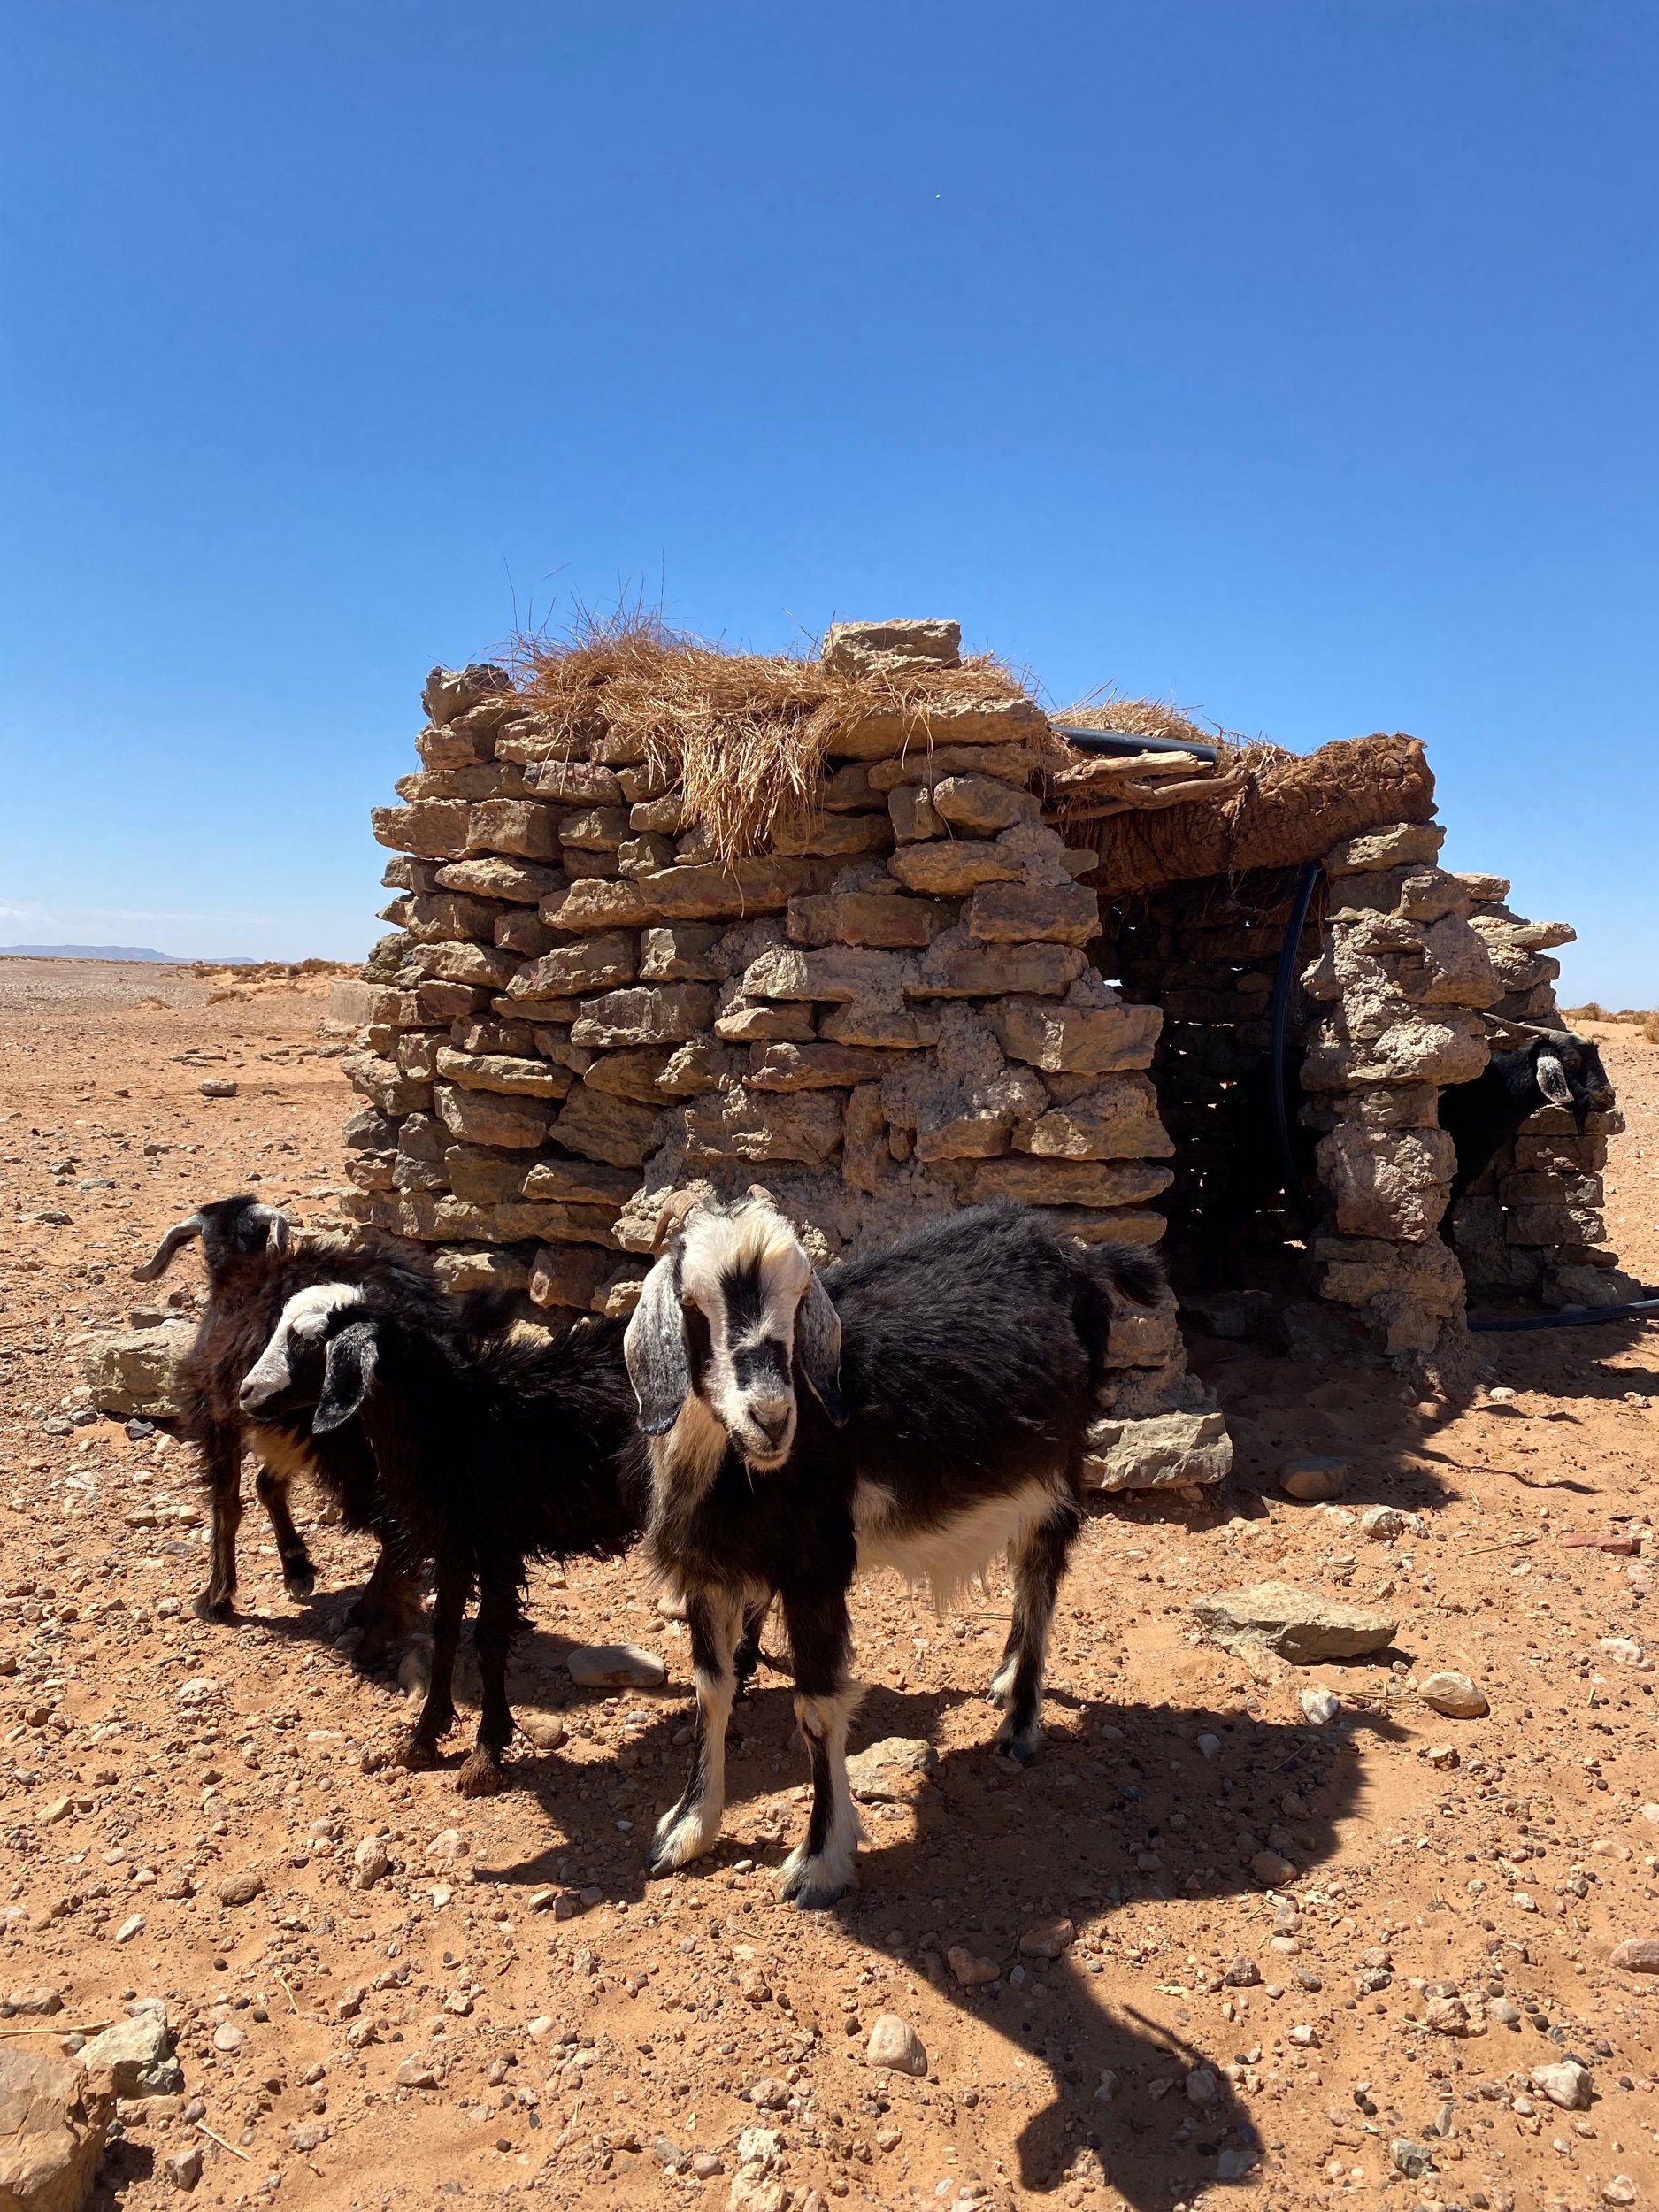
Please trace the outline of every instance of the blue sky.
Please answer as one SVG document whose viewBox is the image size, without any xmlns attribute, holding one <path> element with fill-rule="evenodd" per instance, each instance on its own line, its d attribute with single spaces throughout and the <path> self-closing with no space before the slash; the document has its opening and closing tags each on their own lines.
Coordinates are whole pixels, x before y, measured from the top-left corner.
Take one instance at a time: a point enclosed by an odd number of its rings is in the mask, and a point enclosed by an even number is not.
<svg viewBox="0 0 1659 2212">
<path fill-rule="evenodd" d="M 1422 734 L 1439 772 L 1451 864 L 1510 872 L 1524 910 L 1578 923 L 1563 989 L 1623 1003 L 1658 1001 L 1655 362 L 1659 13 L 1588 0 L 1193 0 L 707 6 L 286 0 L 282 8 L 9 2 L 0 261 L 0 941 L 145 941 L 175 952 L 355 955 L 374 935 L 380 855 L 365 819 L 411 757 L 425 669 L 487 653 L 521 618 L 641 589 L 687 627 L 772 649 L 845 616 L 949 613 L 1066 701 L 1104 683 L 1155 694 L 1298 749 L 1381 726 Z"/>
</svg>

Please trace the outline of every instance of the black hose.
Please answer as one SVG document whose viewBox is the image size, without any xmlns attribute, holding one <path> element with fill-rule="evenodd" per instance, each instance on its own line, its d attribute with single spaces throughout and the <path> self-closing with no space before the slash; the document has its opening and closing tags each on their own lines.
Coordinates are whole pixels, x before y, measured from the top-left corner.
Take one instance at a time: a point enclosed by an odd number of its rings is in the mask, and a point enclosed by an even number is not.
<svg viewBox="0 0 1659 2212">
<path fill-rule="evenodd" d="M 1218 748 L 1198 741 L 1136 734 L 1133 733 L 1088 728 L 1055 721 L 1051 726 L 1077 749 L 1098 754 L 1128 756 L 1144 752 L 1171 753 L 1195 757 L 1213 764 L 1218 759 Z"/>
<path fill-rule="evenodd" d="M 1652 1296 L 1618 1305 L 1569 1310 L 1555 1314 L 1514 1318 L 1470 1319 L 1468 1328 L 1474 1333 L 1519 1333 L 1584 1326 L 1630 1317 L 1659 1314 L 1659 1296 Z"/>
<path fill-rule="evenodd" d="M 1304 862 L 1299 875 L 1275 975 L 1270 1017 L 1270 1095 L 1274 1133 L 1286 1179 L 1286 1187 L 1306 1222 L 1313 1217 L 1303 1187 L 1290 1134 L 1285 1075 L 1285 1057 L 1292 985 L 1296 972 L 1302 936 L 1322 871 L 1318 860 Z"/>
</svg>

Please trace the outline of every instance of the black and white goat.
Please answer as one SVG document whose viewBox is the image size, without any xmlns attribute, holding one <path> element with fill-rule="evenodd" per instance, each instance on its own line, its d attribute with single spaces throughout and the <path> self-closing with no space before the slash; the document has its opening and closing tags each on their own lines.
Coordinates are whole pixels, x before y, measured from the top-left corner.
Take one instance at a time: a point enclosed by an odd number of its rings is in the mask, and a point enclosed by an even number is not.
<svg viewBox="0 0 1659 2212">
<path fill-rule="evenodd" d="M 1591 1111 L 1605 1111 L 1615 1104 L 1615 1093 L 1594 1043 L 1575 1033 L 1489 1017 L 1495 1029 L 1529 1033 L 1530 1042 L 1517 1048 L 1494 1052 L 1480 1077 L 1440 1092 L 1440 1124 L 1453 1135 L 1457 1163 L 1447 1216 L 1527 1119 L 1546 1105 L 1570 1110 L 1581 1134 Z"/>
<path fill-rule="evenodd" d="M 654 1874 L 681 1867 L 712 1846 L 724 1812 L 724 1742 L 734 1691 L 733 1658 L 745 1614 L 779 1597 L 794 1660 L 796 1718 L 808 1747 L 814 1788 L 808 1834 L 784 1867 L 783 1893 L 806 1908 L 827 1906 L 851 1883 L 860 1832 L 846 1771 L 846 1738 L 853 1709 L 848 1594 L 856 1571 L 887 1565 L 928 1584 L 941 1608 L 1001 1551 L 1010 1555 L 1015 1588 L 1012 1625 L 990 1693 L 1005 1707 L 996 1747 L 1025 1763 L 1037 1747 L 1046 1644 L 1057 1586 L 1079 1525 L 1084 1443 L 1101 1379 L 1114 1292 L 1147 1303 L 1163 1294 L 1162 1267 L 1141 1247 L 1077 1245 L 1025 1208 L 1007 1203 L 961 1211 L 818 1278 L 796 1235 L 760 1194 L 694 1214 L 651 1271 L 625 1340 L 652 1473 L 648 1544 L 656 1566 L 685 1591 L 697 1700 L 697 1741 L 686 1792 L 657 1825 L 648 1862 Z"/>
<path fill-rule="evenodd" d="M 202 1617 L 223 1622 L 234 1614 L 237 1583 L 236 1540 L 242 1516 L 241 1469 L 244 1448 L 260 1461 L 255 1486 L 272 1524 L 286 1587 L 298 1600 L 311 1595 L 316 1571 L 289 1509 L 288 1492 L 295 1475 L 309 1475 L 338 1503 L 347 1527 L 380 1533 L 382 1550 L 357 1613 L 364 1630 L 357 1656 L 363 1666 L 380 1665 L 418 1617 L 420 1592 L 389 1554 L 373 1461 L 360 1440 L 348 1438 L 325 1450 L 311 1436 L 309 1422 L 250 1416 L 240 1397 L 243 1379 L 264 1352 L 280 1317 L 297 1295 L 316 1299 L 319 1287 L 377 1280 L 396 1285 L 405 1300 L 437 1315 L 446 1310 L 445 1297 L 425 1265 L 373 1231 L 351 1238 L 295 1233 L 285 1215 L 248 1194 L 208 1202 L 169 1229 L 151 1259 L 132 1271 L 140 1282 L 159 1279 L 184 1244 L 200 1239 L 208 1281 L 209 1301 L 180 1374 L 182 1432 L 196 1447 L 213 1517 L 210 1576 L 195 1608 Z"/>
<path fill-rule="evenodd" d="M 409 1766 L 430 1766 L 455 1718 L 452 1676 L 461 1624 L 475 1586 L 480 1599 L 474 1641 L 482 1679 L 482 1708 L 475 1747 L 457 1779 L 462 1795 L 492 1794 L 503 1786 L 503 1760 L 514 1727 L 505 1689 L 510 1647 L 527 1624 L 521 1602 L 529 1558 L 618 1555 L 641 1532 L 649 1479 L 617 1320 L 581 1323 L 560 1338 L 503 1326 L 497 1308 L 482 1299 L 441 1317 L 391 1284 L 371 1279 L 323 1286 L 291 1299 L 241 1388 L 242 1409 L 253 1418 L 303 1424 L 320 1446 L 349 1437 L 370 1456 L 408 1569 L 431 1561 L 435 1574 L 431 1681 L 425 1704 L 401 1755 Z"/>
</svg>

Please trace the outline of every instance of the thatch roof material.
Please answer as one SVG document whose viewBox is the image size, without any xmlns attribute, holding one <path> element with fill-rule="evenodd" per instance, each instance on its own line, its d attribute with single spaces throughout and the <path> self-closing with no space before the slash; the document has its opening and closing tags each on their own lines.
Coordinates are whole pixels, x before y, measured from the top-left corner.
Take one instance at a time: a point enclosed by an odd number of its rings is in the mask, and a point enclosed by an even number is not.
<svg viewBox="0 0 1659 2212">
<path fill-rule="evenodd" d="M 1318 857 L 1343 839 L 1388 823 L 1429 821 L 1434 810 L 1434 780 L 1420 741 L 1404 734 L 1379 734 L 1328 744 L 1309 757 L 1294 757 L 1265 747 L 1222 755 L 1217 768 L 1244 771 L 1236 786 L 1207 800 L 1194 797 L 1195 782 L 1176 787 L 1179 799 L 1083 823 L 1071 836 L 1073 842 L 1091 844 L 1101 856 L 1101 866 L 1088 879 L 1103 898 L 1116 898 L 1162 885 L 1258 868 L 1285 866 Z"/>
<path fill-rule="evenodd" d="M 1293 864 L 1378 824 L 1431 818 L 1434 783 L 1417 740 L 1382 735 L 1333 744 L 1306 758 L 1199 725 L 1163 702 L 1114 697 L 1065 711 L 1065 722 L 1217 747 L 1214 764 L 1171 753 L 1114 758 L 1085 757 L 1052 730 L 1018 678 L 988 655 L 951 658 L 946 625 L 926 625 L 931 658 L 897 651 L 817 657 L 731 652 L 674 632 L 638 609 L 582 623 L 567 639 L 522 638 L 514 652 L 514 679 L 540 733 L 527 742 L 568 761 L 645 761 L 664 787 L 684 791 L 683 820 L 703 826 L 712 856 L 726 862 L 772 849 L 780 833 L 811 812 L 829 762 L 866 759 L 878 764 L 960 739 L 1025 749 L 1045 774 L 1050 812 L 1075 846 L 1094 846 L 1102 861 L 1092 882 L 1104 898 L 1239 869 Z"/>
<path fill-rule="evenodd" d="M 586 621 L 569 640 L 521 639 L 513 655 L 518 685 L 552 737 L 568 741 L 598 732 L 634 743 L 646 761 L 686 794 L 686 818 L 703 824 L 714 853 L 722 860 L 766 849 L 777 826 L 808 810 L 826 759 L 894 753 L 894 722 L 925 742 L 925 718 L 934 712 L 945 722 L 1027 698 L 1025 686 L 989 656 L 972 656 L 949 664 L 919 659 L 891 668 L 797 656 L 730 652 L 671 631 L 654 617 L 634 609 L 609 619 Z M 863 741 L 873 724 L 882 727 L 879 743 Z M 1041 734 L 1042 723 L 1033 707 L 1030 718 Z"/>
</svg>

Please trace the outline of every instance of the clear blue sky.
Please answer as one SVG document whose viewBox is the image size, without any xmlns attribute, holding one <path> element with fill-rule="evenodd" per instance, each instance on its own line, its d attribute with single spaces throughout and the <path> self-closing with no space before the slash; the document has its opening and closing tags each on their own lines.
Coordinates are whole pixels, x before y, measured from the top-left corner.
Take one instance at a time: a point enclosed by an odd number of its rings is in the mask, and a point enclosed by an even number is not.
<svg viewBox="0 0 1659 2212">
<path fill-rule="evenodd" d="M 373 937 L 380 864 L 365 815 L 409 766 L 425 669 L 483 654 L 522 616 L 641 587 L 680 624 L 771 649 L 842 616 L 949 613 L 1065 700 L 1104 683 L 1156 694 L 1299 749 L 1380 726 L 1421 733 L 1439 771 L 1451 864 L 1511 872 L 1522 909 L 1579 925 L 1563 988 L 1623 1002 L 1659 1001 L 1655 544 L 1659 12 L 1638 1 L 1063 0 L 581 7 L 545 0 L 287 0 L 279 7 L 8 0 L 1 255 L 0 941 L 125 941 L 188 953 L 355 954 Z"/>
</svg>

